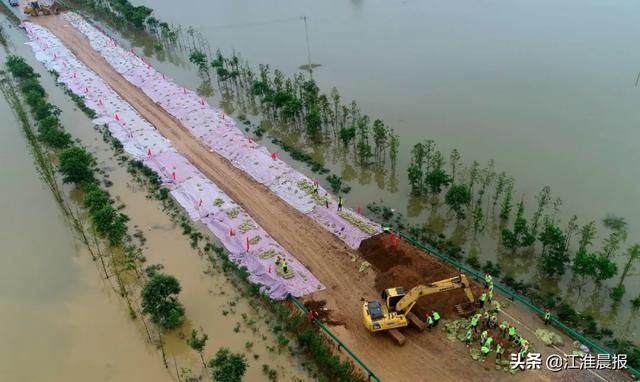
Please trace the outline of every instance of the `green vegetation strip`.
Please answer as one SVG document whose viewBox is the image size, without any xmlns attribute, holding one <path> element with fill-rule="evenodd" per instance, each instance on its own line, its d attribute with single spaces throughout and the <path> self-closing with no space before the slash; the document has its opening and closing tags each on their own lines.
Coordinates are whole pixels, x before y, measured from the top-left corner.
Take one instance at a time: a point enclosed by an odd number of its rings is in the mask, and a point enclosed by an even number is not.
<svg viewBox="0 0 640 382">
<path fill-rule="evenodd" d="M 423 244 L 400 232 L 402 238 L 416 247 L 446 262 L 478 280 L 483 280 L 483 276 L 477 271 L 440 252 L 429 244 Z M 603 354 L 613 354 L 599 344 L 582 335 L 562 322 L 552 315 L 551 320 L 552 324 L 561 330 L 570 337 L 575 339 L 586 345 L 591 349 Z M 518 301 L 538 315 L 543 316 L 545 312 L 543 309 L 535 305 L 527 299 L 503 286 L 498 283 L 494 283 L 494 287 L 500 291 L 512 300 Z M 640 371 L 633 367 L 627 366 L 625 370 L 629 371 L 636 377 L 640 377 Z"/>
<path fill-rule="evenodd" d="M 342 342 L 319 320 L 314 317 L 313 322 L 334 341 L 338 344 L 338 349 L 344 349 L 347 353 L 361 368 L 365 370 L 368 376 L 369 380 L 373 380 L 379 382 L 382 380 L 375 375 L 373 371 L 362 361 Z M 289 294 L 288 297 L 306 316 L 309 312 L 304 305 L 296 298 Z"/>
</svg>

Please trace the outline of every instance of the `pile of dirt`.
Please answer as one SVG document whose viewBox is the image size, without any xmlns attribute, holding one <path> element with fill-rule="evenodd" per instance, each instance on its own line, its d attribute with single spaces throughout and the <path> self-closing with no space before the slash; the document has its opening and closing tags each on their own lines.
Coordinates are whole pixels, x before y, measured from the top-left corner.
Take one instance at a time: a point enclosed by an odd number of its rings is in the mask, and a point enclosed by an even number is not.
<svg viewBox="0 0 640 382">
<path fill-rule="evenodd" d="M 391 243 L 391 236 L 387 234 L 380 234 L 363 241 L 360 246 L 359 251 L 364 259 L 371 264 L 376 271 L 376 288 L 380 291 L 393 287 L 403 287 L 408 290 L 418 285 L 437 281 L 459 275 L 457 270 L 409 244 L 402 241 L 394 248 Z M 433 310 L 438 311 L 443 318 L 458 318 L 455 305 L 469 302 L 463 290 L 459 289 L 440 293 L 424 297 L 419 300 L 414 308 L 413 312 L 422 318 Z M 471 282 L 474 296 L 480 296 L 482 288 L 479 284 Z"/>
<path fill-rule="evenodd" d="M 328 309 L 326 306 L 326 300 L 309 300 L 304 302 L 304 305 L 308 310 L 313 312 L 314 317 L 318 319 L 322 322 L 328 325 L 336 326 L 341 325 L 346 325 L 343 321 L 332 319 L 333 311 Z"/>
</svg>

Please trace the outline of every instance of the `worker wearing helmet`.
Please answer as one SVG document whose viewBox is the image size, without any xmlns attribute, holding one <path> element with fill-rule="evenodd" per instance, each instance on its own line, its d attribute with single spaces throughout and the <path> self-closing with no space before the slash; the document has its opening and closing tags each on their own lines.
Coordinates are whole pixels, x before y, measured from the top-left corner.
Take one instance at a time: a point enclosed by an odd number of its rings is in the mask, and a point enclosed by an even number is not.
<svg viewBox="0 0 640 382">
<path fill-rule="evenodd" d="M 441 317 L 437 311 L 432 311 L 432 315 L 434 323 L 434 326 L 437 326 L 439 322 Z"/>
</svg>

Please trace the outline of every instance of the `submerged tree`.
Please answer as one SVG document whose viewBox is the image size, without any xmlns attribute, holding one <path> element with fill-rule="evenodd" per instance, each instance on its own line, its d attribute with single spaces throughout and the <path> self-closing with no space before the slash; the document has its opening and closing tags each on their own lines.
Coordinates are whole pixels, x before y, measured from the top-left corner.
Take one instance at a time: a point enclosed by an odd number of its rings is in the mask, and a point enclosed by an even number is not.
<svg viewBox="0 0 640 382">
<path fill-rule="evenodd" d="M 538 238 L 542 244 L 542 269 L 545 275 L 552 277 L 557 275 L 559 276 L 564 274 L 565 270 L 565 264 L 569 262 L 570 260 L 567 250 L 567 239 L 565 235 L 559 227 L 548 221 Z"/>
<path fill-rule="evenodd" d="M 93 163 L 93 157 L 86 151 L 79 147 L 72 147 L 62 151 L 59 156 L 59 171 L 63 174 L 63 183 L 74 183 L 78 185 L 87 184 L 94 181 L 94 176 L 92 167 Z"/>
<path fill-rule="evenodd" d="M 627 249 L 627 260 L 623 268 L 620 279 L 616 287 L 612 289 L 611 297 L 616 301 L 620 301 L 625 293 L 625 289 L 624 282 L 627 276 L 631 275 L 633 270 L 634 263 L 640 259 L 640 244 L 636 244 Z"/>
<path fill-rule="evenodd" d="M 580 239 L 577 247 L 581 250 L 585 250 L 587 248 L 592 245 L 593 241 L 597 234 L 597 230 L 595 221 L 591 221 L 584 225 L 580 231 Z"/>
<path fill-rule="evenodd" d="M 505 188 L 505 196 L 502 203 L 499 217 L 502 221 L 506 221 L 509 219 L 512 208 L 512 195 L 514 187 L 514 181 L 513 177 L 509 177 L 507 181 Z"/>
<path fill-rule="evenodd" d="M 445 197 L 445 202 L 449 207 L 452 210 L 456 213 L 456 219 L 459 221 L 465 219 L 466 216 L 465 211 L 466 207 L 468 206 L 471 195 L 467 186 L 463 184 L 452 184 L 448 190 Z"/>
<path fill-rule="evenodd" d="M 451 176 L 453 182 L 455 182 L 456 175 L 456 171 L 460 165 L 461 156 L 457 149 L 455 147 L 451 152 L 450 154 Z"/>
<path fill-rule="evenodd" d="M 514 223 L 513 230 L 505 228 L 502 231 L 502 242 L 505 247 L 512 250 L 513 254 L 520 248 L 524 248 L 532 245 L 535 241 L 535 237 L 530 230 L 526 219 L 524 216 L 524 202 L 522 201 L 518 204 L 518 209 Z"/>
<path fill-rule="evenodd" d="M 535 198 L 537 202 L 537 208 L 533 216 L 532 221 L 531 232 L 533 236 L 536 236 L 537 234 L 539 223 L 545 209 L 548 205 L 551 199 L 551 190 L 550 186 L 544 186 L 543 188 Z"/>
<path fill-rule="evenodd" d="M 141 292 L 142 304 L 143 312 L 150 315 L 152 321 L 165 329 L 173 329 L 179 327 L 184 322 L 184 308 L 178 300 L 178 295 L 181 290 L 180 284 L 174 276 L 162 274 L 154 274 L 147 282 L 144 286 Z"/>
<path fill-rule="evenodd" d="M 199 336 L 197 330 L 193 329 L 190 336 L 187 340 L 187 344 L 194 350 L 199 353 L 202 362 L 204 367 L 206 368 L 206 363 L 203 354 L 204 348 L 208 339 L 208 335 L 206 333 L 202 333 L 202 336 Z"/>
<path fill-rule="evenodd" d="M 226 348 L 220 348 L 217 352 L 214 358 L 210 360 L 208 365 L 212 370 L 212 377 L 215 382 L 241 382 L 248 366 L 246 358 L 244 354 L 234 353 Z"/>
<path fill-rule="evenodd" d="M 200 75 L 204 75 L 209 76 L 209 66 L 206 54 L 201 51 L 197 49 L 194 49 L 189 56 L 189 61 L 193 64 L 197 66 L 199 71 Z"/>
</svg>

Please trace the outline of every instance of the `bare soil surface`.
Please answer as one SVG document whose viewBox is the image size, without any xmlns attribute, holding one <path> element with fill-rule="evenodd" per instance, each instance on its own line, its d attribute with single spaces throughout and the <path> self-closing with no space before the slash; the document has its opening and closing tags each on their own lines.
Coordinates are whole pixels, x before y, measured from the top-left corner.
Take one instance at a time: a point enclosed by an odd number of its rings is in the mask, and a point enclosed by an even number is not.
<svg viewBox="0 0 640 382">
<path fill-rule="evenodd" d="M 403 347 L 398 347 L 386 335 L 372 335 L 362 326 L 361 299 L 376 299 L 379 295 L 375 270 L 370 269 L 362 273 L 358 272 L 360 262 L 351 259 L 360 258 L 359 253 L 350 249 L 340 240 L 307 217 L 292 208 L 262 185 L 256 182 L 198 141 L 184 126 L 123 77 L 90 47 L 88 40 L 61 17 L 49 16 L 30 19 L 51 30 L 78 58 L 99 75 L 125 100 L 174 144 L 175 148 L 239 204 L 275 239 L 314 273 L 327 289 L 316 293 L 305 300 L 325 301 L 333 320 L 345 324 L 333 327 L 334 332 L 384 381 L 500 381 L 565 380 L 588 381 L 602 380 L 591 373 L 575 371 L 559 373 L 543 371 L 527 371 L 513 376 L 507 373 L 494 371 L 493 358 L 483 364 L 472 360 L 461 343 L 450 342 L 441 332 L 419 333 L 410 329 L 402 330 L 408 340 Z M 384 273 L 394 269 L 378 264 L 383 273 L 377 282 L 385 286 Z M 411 284 L 410 279 L 392 280 L 399 275 L 391 271 L 389 283 L 397 284 L 401 281 Z M 423 269 L 415 275 L 414 283 L 423 282 L 419 278 L 432 273 Z M 409 268 L 413 258 L 411 255 L 404 266 Z M 520 311 L 515 314 L 532 317 L 529 313 Z M 441 274 L 433 272 L 435 278 Z"/>
<path fill-rule="evenodd" d="M 431 256 L 425 256 L 424 252 L 402 241 L 395 249 L 391 244 L 391 236 L 383 234 L 375 236 L 363 241 L 360 246 L 359 251 L 364 259 L 373 265 L 376 270 L 375 287 L 379 291 L 394 287 L 404 287 L 406 291 L 418 285 L 429 283 L 453 277 L 458 275 L 457 270 Z M 455 309 L 455 305 L 470 302 L 462 289 L 457 289 L 423 297 L 417 303 L 413 311 L 421 318 L 435 310 L 445 319 L 459 319 L 458 315 Z M 482 292 L 482 287 L 475 282 L 471 282 L 471 288 L 476 299 Z"/>
</svg>

